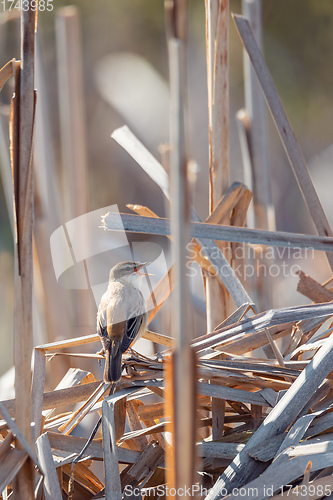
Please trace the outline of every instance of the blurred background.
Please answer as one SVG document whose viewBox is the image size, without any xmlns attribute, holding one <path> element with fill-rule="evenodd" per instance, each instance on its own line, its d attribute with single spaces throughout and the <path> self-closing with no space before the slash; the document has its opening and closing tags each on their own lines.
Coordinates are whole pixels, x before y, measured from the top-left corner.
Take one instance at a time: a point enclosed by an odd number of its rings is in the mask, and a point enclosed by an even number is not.
<svg viewBox="0 0 333 500">
<path fill-rule="evenodd" d="M 163 157 L 164 145 L 168 140 L 168 69 L 163 2 L 154 0 L 123 0 L 117 3 L 106 0 L 69 2 L 53 0 L 53 11 L 39 12 L 36 51 L 36 85 L 38 97 L 35 158 L 36 182 L 36 232 L 37 236 L 35 290 L 35 344 L 95 332 L 96 304 L 90 289 L 72 290 L 73 277 L 57 282 L 53 271 L 50 238 L 55 230 L 73 218 L 115 204 L 121 212 L 129 212 L 126 204 L 145 204 L 161 217 L 169 214 L 162 193 L 121 147 L 109 137 L 115 128 L 127 124 L 159 161 Z M 293 128 L 310 169 L 313 180 L 329 220 L 333 224 L 331 201 L 333 147 L 332 143 L 333 73 L 331 61 L 333 42 L 333 4 L 331 0 L 263 0 L 263 41 L 265 57 Z M 195 162 L 194 204 L 202 220 L 208 216 L 208 126 L 205 24 L 204 0 L 190 0 L 189 6 L 188 80 L 189 88 L 189 136 L 190 156 Z M 10 80 L 0 94 L 1 117 L 0 254 L 0 375 L 4 375 L 13 365 L 13 248 L 8 128 L 12 85 Z M 273 123 L 269 117 L 269 159 L 277 230 L 311 234 L 315 231 Z M 238 110 L 244 107 L 243 54 L 241 43 L 232 20 L 230 26 L 230 161 L 231 181 L 244 181 L 242 161 L 235 117 Z M 0 12 L 0 67 L 13 58 L 20 59 L 19 38 L 20 21 L 17 12 Z M 290 276 L 273 278 L 274 307 L 306 303 L 307 299 L 296 293 L 297 277 Z M 321 283 L 330 277 L 326 259 L 319 251 L 305 260 L 289 256 L 290 263 L 297 262 L 304 271 Z M 199 278 L 192 286 L 195 309 L 194 326 L 196 335 L 204 334 L 206 325 L 202 282 Z M 69 137 L 66 128 L 71 118 L 65 111 L 77 108 L 76 119 L 79 138 Z M 164 316 L 156 319 L 155 330 L 168 335 L 169 310 L 166 305 Z M 65 43 L 77 34 L 80 42 L 77 52 L 68 50 Z M 73 85 L 66 84 L 66 58 L 74 69 Z M 157 237 L 150 240 L 161 247 L 168 260 L 168 240 Z M 66 24 L 75 12 L 62 9 L 70 5 L 76 6 L 79 17 L 77 24 Z M 230 0 L 230 12 L 241 13 L 241 1 Z M 129 244 L 145 243 L 146 239 L 137 235 L 128 235 Z M 71 146 L 78 139 L 80 154 L 72 159 Z M 53 317 L 43 314 L 50 304 L 55 302 Z M 99 271 L 102 283 L 107 280 L 106 267 Z M 6 397 L 6 378 L 2 377 L 2 398 Z M 73 175 L 68 170 L 72 160 L 78 165 Z M 104 250 L 105 263 L 110 261 Z M 40 269 L 48 269 L 47 277 Z"/>
</svg>

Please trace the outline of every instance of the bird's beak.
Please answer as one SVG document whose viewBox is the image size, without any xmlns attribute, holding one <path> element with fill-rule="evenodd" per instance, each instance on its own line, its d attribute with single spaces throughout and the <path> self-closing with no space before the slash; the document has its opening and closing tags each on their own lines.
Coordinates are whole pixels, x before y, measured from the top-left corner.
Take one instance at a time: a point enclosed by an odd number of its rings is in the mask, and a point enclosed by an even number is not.
<svg viewBox="0 0 333 500">
<path fill-rule="evenodd" d="M 147 266 L 152 263 L 151 262 L 147 262 L 145 263 L 144 263 L 137 267 L 136 272 L 141 275 L 146 276 L 154 276 L 154 275 L 150 273 L 144 273 L 139 271 L 146 266 Z"/>
</svg>

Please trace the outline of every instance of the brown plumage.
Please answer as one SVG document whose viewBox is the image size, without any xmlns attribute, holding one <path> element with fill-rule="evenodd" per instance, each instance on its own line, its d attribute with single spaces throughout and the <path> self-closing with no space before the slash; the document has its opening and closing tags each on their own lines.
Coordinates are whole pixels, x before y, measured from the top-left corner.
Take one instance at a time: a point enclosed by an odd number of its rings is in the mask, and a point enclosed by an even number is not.
<svg viewBox="0 0 333 500">
<path fill-rule="evenodd" d="M 142 277 L 149 274 L 140 272 L 141 269 L 149 263 L 127 262 L 123 262 L 111 268 L 108 288 L 102 297 L 98 310 L 97 317 L 97 331 L 100 336 L 105 354 L 104 382 L 117 382 L 121 377 L 122 355 L 135 341 L 139 339 L 146 329 L 148 321 L 147 304 L 140 290 L 140 284 Z"/>
</svg>

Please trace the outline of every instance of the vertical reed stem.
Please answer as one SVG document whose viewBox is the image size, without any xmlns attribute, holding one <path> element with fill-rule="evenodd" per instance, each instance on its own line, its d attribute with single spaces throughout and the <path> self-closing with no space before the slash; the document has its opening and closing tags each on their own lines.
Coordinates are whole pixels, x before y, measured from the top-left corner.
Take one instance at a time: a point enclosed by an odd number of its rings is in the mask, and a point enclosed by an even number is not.
<svg viewBox="0 0 333 500">
<path fill-rule="evenodd" d="M 172 437 L 172 450 L 169 450 L 167 459 L 170 470 L 168 474 L 172 486 L 176 488 L 176 499 L 180 498 L 179 494 L 180 488 L 189 487 L 194 483 L 195 457 L 195 404 L 196 384 L 194 354 L 190 346 L 192 337 L 189 325 L 189 315 L 188 311 L 189 297 L 188 279 L 186 273 L 186 246 L 190 240 L 189 227 L 189 201 L 184 111 L 186 100 L 185 96 L 186 76 L 184 65 L 185 57 L 186 11 L 186 2 L 182 0 L 174 3 L 170 12 L 170 31 L 171 37 L 168 42 L 169 54 L 170 82 L 170 135 L 171 151 L 170 158 L 171 180 L 171 228 L 174 241 L 172 249 L 175 266 L 175 286 L 173 294 L 173 331 L 176 341 L 175 351 L 172 357 L 172 364 L 167 374 L 168 405 L 173 417 L 171 425 Z"/>
<path fill-rule="evenodd" d="M 32 245 L 33 223 L 33 183 L 32 152 L 35 106 L 34 73 L 35 13 L 29 4 L 29 9 L 21 12 L 21 69 L 17 68 L 15 76 L 16 87 L 12 110 L 11 137 L 13 177 L 14 181 L 14 203 L 16 219 L 15 276 L 14 334 L 15 372 L 16 422 L 30 445 L 32 443 L 31 422 L 31 383 L 32 379 L 31 370 L 31 360 L 33 341 L 32 308 L 33 280 L 33 264 Z M 33 499 L 33 464 L 29 458 L 18 475 L 13 485 L 17 498 Z"/>
</svg>

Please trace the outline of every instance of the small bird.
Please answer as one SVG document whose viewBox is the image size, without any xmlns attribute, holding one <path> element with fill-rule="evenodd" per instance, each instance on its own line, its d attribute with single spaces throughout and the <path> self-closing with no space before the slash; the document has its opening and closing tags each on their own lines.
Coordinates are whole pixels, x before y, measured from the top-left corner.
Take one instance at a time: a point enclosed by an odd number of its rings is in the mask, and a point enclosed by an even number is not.
<svg viewBox="0 0 333 500">
<path fill-rule="evenodd" d="M 147 304 L 140 290 L 141 281 L 144 276 L 149 276 L 152 274 L 139 272 L 146 266 L 151 263 L 145 263 L 126 261 L 116 265 L 110 270 L 108 287 L 102 298 L 98 309 L 97 318 L 97 331 L 100 336 L 103 347 L 102 351 L 105 355 L 104 382 L 116 382 L 121 379 L 122 365 L 122 356 L 133 343 L 139 339 L 146 329 L 148 322 Z"/>
</svg>

